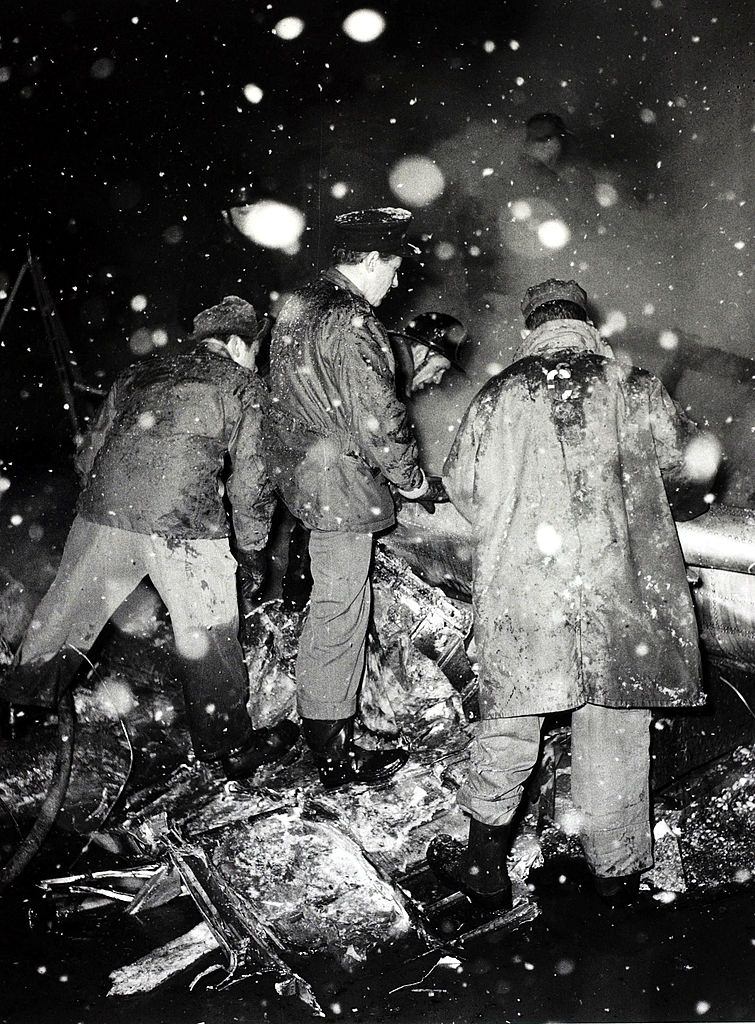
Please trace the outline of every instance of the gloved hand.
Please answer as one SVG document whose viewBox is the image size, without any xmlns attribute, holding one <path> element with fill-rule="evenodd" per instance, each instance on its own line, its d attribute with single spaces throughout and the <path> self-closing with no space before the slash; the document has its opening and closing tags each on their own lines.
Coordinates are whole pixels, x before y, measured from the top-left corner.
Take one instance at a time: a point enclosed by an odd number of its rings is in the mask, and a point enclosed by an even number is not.
<svg viewBox="0 0 755 1024">
<path fill-rule="evenodd" d="M 243 602 L 248 605 L 252 603 L 255 596 L 261 588 L 265 575 L 266 563 L 264 551 L 248 551 L 236 550 L 236 556 L 238 563 L 237 578 L 240 596 Z"/>
<path fill-rule="evenodd" d="M 417 502 L 430 514 L 434 514 L 436 503 L 447 503 L 449 499 L 441 477 L 432 476 L 427 478 L 428 482 L 428 487 L 427 491 Z"/>
</svg>

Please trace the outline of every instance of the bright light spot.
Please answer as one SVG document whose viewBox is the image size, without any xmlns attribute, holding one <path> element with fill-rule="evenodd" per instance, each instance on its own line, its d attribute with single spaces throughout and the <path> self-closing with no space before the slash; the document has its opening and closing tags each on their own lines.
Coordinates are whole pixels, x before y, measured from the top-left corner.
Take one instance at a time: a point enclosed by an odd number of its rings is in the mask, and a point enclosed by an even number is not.
<svg viewBox="0 0 755 1024">
<path fill-rule="evenodd" d="M 421 156 L 413 156 L 400 159 L 389 172 L 389 183 L 392 190 L 401 200 L 411 205 L 421 207 L 430 204 L 443 193 L 445 182 L 442 172 L 431 159 Z"/>
<path fill-rule="evenodd" d="M 139 328 L 130 335 L 129 343 L 129 347 L 134 354 L 139 355 L 145 355 L 151 351 L 153 346 L 151 332 L 146 328 Z"/>
<path fill-rule="evenodd" d="M 4 66 L 0 68 L 0 83 L 5 83 L 10 80 L 11 75 L 11 71 L 10 67 Z"/>
<path fill-rule="evenodd" d="M 490 40 L 486 40 L 483 45 L 483 48 L 486 53 L 493 53 L 496 49 L 496 45 L 494 41 Z"/>
<path fill-rule="evenodd" d="M 528 219 L 532 213 L 532 209 L 529 203 L 525 200 L 515 200 L 511 206 L 511 214 L 514 221 L 523 221 Z"/>
<path fill-rule="evenodd" d="M 650 649 L 647 643 L 642 642 L 637 644 L 635 648 L 635 652 L 638 657 L 644 657 L 648 654 Z"/>
<path fill-rule="evenodd" d="M 524 83 L 524 78 L 520 76 L 515 79 L 515 84 L 518 86 L 522 86 Z"/>
<path fill-rule="evenodd" d="M 155 414 L 150 411 L 146 411 L 139 416 L 137 422 L 139 427 L 143 430 L 148 430 L 155 426 L 156 420 Z"/>
<path fill-rule="evenodd" d="M 640 118 L 643 123 L 648 124 L 654 124 L 657 119 L 655 112 L 649 108 L 643 108 L 640 113 Z"/>
<path fill-rule="evenodd" d="M 199 659 L 205 656 L 209 648 L 209 642 L 207 636 L 204 631 L 196 630 L 189 634 L 183 634 L 180 641 L 176 643 L 176 647 L 180 656 L 189 659 Z"/>
<path fill-rule="evenodd" d="M 752 872 L 746 868 L 741 868 L 736 870 L 733 877 L 736 884 L 747 884 L 752 878 Z"/>
<path fill-rule="evenodd" d="M 616 333 L 624 331 L 627 326 L 627 317 L 623 312 L 616 310 L 609 311 L 606 321 L 600 328 L 600 334 L 604 337 L 609 337 Z"/>
<path fill-rule="evenodd" d="M 298 209 L 274 200 L 264 199 L 245 207 L 233 208 L 232 215 L 234 226 L 250 240 L 263 247 L 293 252 L 298 251 L 299 241 L 305 227 L 305 217 Z"/>
<path fill-rule="evenodd" d="M 570 835 L 578 835 L 581 829 L 582 823 L 582 818 L 579 812 L 572 808 L 564 812 L 561 819 L 560 824 L 565 834 Z"/>
<path fill-rule="evenodd" d="M 455 248 L 451 243 L 444 241 L 437 244 L 435 248 L 435 254 L 438 259 L 445 261 L 453 258 L 455 252 Z"/>
<path fill-rule="evenodd" d="M 110 679 L 100 681 L 93 692 L 93 702 L 106 717 L 113 719 L 120 717 L 125 717 L 134 709 L 136 702 L 133 694 L 129 686 L 120 680 Z"/>
<path fill-rule="evenodd" d="M 298 17 L 291 16 L 282 18 L 274 27 L 272 32 L 284 40 L 292 40 L 298 37 L 302 32 L 304 28 L 304 21 Z"/>
<path fill-rule="evenodd" d="M 205 712 L 209 715 L 214 715 L 217 709 L 215 703 L 208 703 L 205 707 Z"/>
<path fill-rule="evenodd" d="M 348 193 L 349 189 L 347 184 L 343 182 L 335 182 L 331 189 L 331 195 L 336 199 L 344 199 Z"/>
<path fill-rule="evenodd" d="M 745 241 L 737 241 L 738 242 L 734 243 L 734 249 L 740 250 L 744 249 L 745 245 Z"/>
<path fill-rule="evenodd" d="M 10 524 L 13 526 L 18 526 L 22 524 L 24 518 L 20 514 L 16 513 L 10 517 Z"/>
<path fill-rule="evenodd" d="M 485 367 L 485 371 L 490 377 L 495 376 L 501 373 L 505 369 L 504 365 L 498 362 L 491 362 Z"/>
<path fill-rule="evenodd" d="M 537 231 L 538 238 L 542 246 L 551 249 L 559 249 L 564 247 L 568 242 L 570 238 L 570 232 L 567 226 L 563 221 L 556 219 L 547 220 L 540 224 Z"/>
<path fill-rule="evenodd" d="M 491 167 L 487 167 L 483 169 L 482 173 L 482 177 L 488 177 L 493 175 L 494 171 L 495 170 Z"/>
<path fill-rule="evenodd" d="M 537 527 L 535 537 L 536 543 L 541 553 L 546 556 L 553 556 L 562 548 L 562 537 L 554 527 L 548 523 L 540 523 Z"/>
<path fill-rule="evenodd" d="M 255 84 L 251 83 L 245 85 L 243 91 L 245 97 L 248 102 L 252 104 L 258 104 L 262 99 L 264 94 L 262 89 Z"/>
<path fill-rule="evenodd" d="M 643 315 L 648 316 L 652 316 L 655 312 L 655 306 L 651 303 L 646 303 L 643 308 Z"/>
<path fill-rule="evenodd" d="M 371 415 L 366 418 L 365 423 L 368 430 L 374 433 L 378 432 L 380 428 L 380 423 L 377 417 Z"/>
<path fill-rule="evenodd" d="M 575 968 L 575 962 L 567 958 L 562 958 L 555 963 L 554 968 L 557 974 L 561 976 L 566 976 L 572 973 Z"/>
<path fill-rule="evenodd" d="M 364 8 L 353 11 L 344 21 L 342 27 L 345 34 L 355 41 L 362 43 L 372 42 L 382 34 L 386 26 L 385 19 L 379 12 L 372 9 Z"/>
<path fill-rule="evenodd" d="M 11 486 L 11 480 L 5 477 L 0 477 L 0 493 L 4 493 L 4 492 L 8 491 Z"/>
<path fill-rule="evenodd" d="M 695 1011 L 698 1015 L 703 1015 L 707 1013 L 710 1009 L 711 1004 L 703 1000 L 696 1002 Z"/>
<path fill-rule="evenodd" d="M 92 65 L 90 71 L 91 77 L 101 80 L 106 79 L 112 75 L 115 66 L 114 61 L 110 58 L 102 58 L 95 61 Z"/>
<path fill-rule="evenodd" d="M 675 892 L 665 891 L 658 892 L 653 895 L 654 900 L 663 904 L 669 904 L 674 902 L 677 898 Z"/>
<path fill-rule="evenodd" d="M 517 51 L 520 47 L 520 43 L 516 40 L 513 39 L 509 41 L 509 48 L 513 51 Z"/>
<path fill-rule="evenodd" d="M 703 434 L 692 439 L 686 449 L 684 457 L 684 464 L 685 472 L 694 482 L 703 483 L 711 480 L 715 475 L 719 466 L 722 453 L 720 444 L 712 434 Z"/>
<path fill-rule="evenodd" d="M 674 331 L 666 330 L 661 332 L 658 339 L 659 345 L 662 349 L 669 351 L 676 349 L 679 343 L 679 337 Z"/>
<path fill-rule="evenodd" d="M 152 331 L 152 341 L 155 347 L 164 347 L 168 344 L 169 338 L 167 331 L 162 328 L 157 328 Z"/>
<path fill-rule="evenodd" d="M 599 183 L 596 188 L 596 199 L 599 205 L 604 208 L 610 207 L 616 204 L 619 198 L 617 189 L 610 183 Z"/>
<path fill-rule="evenodd" d="M 147 296 L 139 294 L 132 297 L 130 304 L 131 309 L 135 312 L 143 312 L 146 308 L 148 303 Z"/>
</svg>

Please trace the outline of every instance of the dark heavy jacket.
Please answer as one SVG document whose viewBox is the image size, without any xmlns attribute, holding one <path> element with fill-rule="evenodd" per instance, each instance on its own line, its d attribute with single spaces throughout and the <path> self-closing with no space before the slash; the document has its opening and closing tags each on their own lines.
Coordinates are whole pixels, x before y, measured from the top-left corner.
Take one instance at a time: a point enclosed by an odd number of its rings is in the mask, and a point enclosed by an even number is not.
<svg viewBox="0 0 755 1024">
<path fill-rule="evenodd" d="M 261 421 L 267 396 L 258 376 L 234 362 L 217 343 L 200 343 L 192 352 L 173 356 L 155 355 L 128 368 L 117 378 L 76 459 L 78 472 L 86 480 L 79 502 L 79 513 L 90 521 L 139 533 L 153 533 L 178 540 L 229 537 L 230 523 L 222 498 L 225 491 L 230 503 L 237 547 L 247 550 L 265 547 L 275 497 L 266 475 L 261 452 Z"/>
<path fill-rule="evenodd" d="M 328 270 L 317 280 L 293 294 L 279 315 L 272 337 L 270 387 L 272 400 L 266 440 L 269 473 L 290 511 L 312 529 L 352 532 L 378 532 L 395 522 L 394 504 L 388 481 L 407 491 L 419 487 L 422 480 L 416 445 L 406 418 L 405 406 L 396 397 L 393 358 L 387 335 L 362 293 L 335 269 Z"/>
<path fill-rule="evenodd" d="M 615 707 L 666 707 L 701 703 L 698 636 L 683 558 L 663 483 L 672 488 L 684 481 L 684 452 L 695 428 L 651 373 L 618 365 L 593 328 L 577 320 L 546 322 L 527 337 L 514 364 L 483 386 L 466 414 L 445 465 L 444 481 L 453 502 L 472 526 L 475 633 L 481 673 L 481 714 L 485 718 L 540 714 L 577 707 L 586 702 Z"/>
</svg>

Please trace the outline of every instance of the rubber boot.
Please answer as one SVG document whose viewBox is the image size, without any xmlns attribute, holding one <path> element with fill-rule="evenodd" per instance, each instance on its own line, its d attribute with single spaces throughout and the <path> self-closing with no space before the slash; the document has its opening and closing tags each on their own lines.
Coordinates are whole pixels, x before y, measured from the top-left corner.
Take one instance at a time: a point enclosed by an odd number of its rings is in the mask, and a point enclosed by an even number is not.
<svg viewBox="0 0 755 1024">
<path fill-rule="evenodd" d="M 490 826 L 470 817 L 468 844 L 466 851 L 461 843 L 444 834 L 437 835 L 431 842 L 427 851 L 427 862 L 433 872 L 446 887 L 464 893 L 476 906 L 489 911 L 506 910 L 512 908 L 512 888 L 506 864 L 506 859 L 511 839 L 511 825 Z"/>
<path fill-rule="evenodd" d="M 251 736 L 243 746 L 223 756 L 220 760 L 228 780 L 238 780 L 249 778 L 264 764 L 271 764 L 283 759 L 296 744 L 300 732 L 298 726 L 287 718 L 272 727 L 252 730 Z"/>
<path fill-rule="evenodd" d="M 640 873 L 632 873 L 630 874 L 610 877 L 597 875 L 594 876 L 594 887 L 601 900 L 613 909 L 617 909 L 629 906 L 639 900 Z"/>
<path fill-rule="evenodd" d="M 330 720 L 301 719 L 304 738 L 310 749 L 321 780 L 325 789 L 334 789 L 350 783 L 372 785 L 377 785 L 387 782 L 408 760 L 408 752 L 402 749 L 380 750 L 367 750 L 353 744 L 354 717 L 346 719 Z"/>
</svg>

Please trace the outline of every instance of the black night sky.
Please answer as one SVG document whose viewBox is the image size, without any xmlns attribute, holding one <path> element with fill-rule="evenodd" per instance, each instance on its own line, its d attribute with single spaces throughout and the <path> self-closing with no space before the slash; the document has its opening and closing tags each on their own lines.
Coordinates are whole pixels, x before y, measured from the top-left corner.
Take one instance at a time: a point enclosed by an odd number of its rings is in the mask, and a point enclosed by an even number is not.
<svg viewBox="0 0 755 1024">
<path fill-rule="evenodd" d="M 748 5 L 717 0 L 628 0 L 623 4 L 519 0 L 457 4 L 396 2 L 372 8 L 384 19 L 384 30 L 370 43 L 351 39 L 342 26 L 354 3 L 173 0 L 53 3 L 29 0 L 5 3 L 0 38 L 0 80 L 4 160 L 0 284 L 7 297 L 29 242 L 42 264 L 69 337 L 89 383 L 108 383 L 115 370 L 157 345 L 176 345 L 199 310 L 231 291 L 252 299 L 261 311 L 275 311 L 277 298 L 326 261 L 332 215 L 363 205 L 405 205 L 412 208 L 425 256 L 382 312 L 393 324 L 422 309 L 441 308 L 466 320 L 477 342 L 473 369 L 482 381 L 492 362 L 505 364 L 518 337 L 518 298 L 538 275 L 577 276 L 592 295 L 599 320 L 613 324 L 614 340 L 639 348 L 657 373 L 684 353 L 658 341 L 669 334 L 741 357 L 752 353 L 746 312 L 749 300 L 747 39 Z M 5 457 L 49 435 L 59 401 L 29 281 L 23 285 L 2 333 L 7 362 L 3 388 Z M 570 242 L 556 251 L 535 250 L 518 229 L 511 205 L 533 192 L 515 174 L 527 118 L 542 109 L 558 112 L 570 130 L 568 160 L 583 173 L 579 211 L 550 194 L 526 227 L 550 215 L 569 225 Z M 220 213 L 232 188 L 248 184 L 254 197 L 286 203 L 307 218 L 297 252 L 260 246 L 225 228 Z M 441 173 L 441 192 L 410 201 L 389 183 L 398 160 L 413 156 L 431 160 Z M 276 29 L 284 17 L 301 19 L 295 39 Z"/>
</svg>

